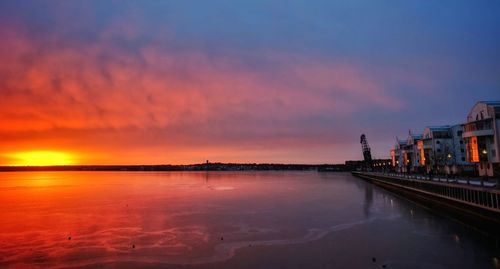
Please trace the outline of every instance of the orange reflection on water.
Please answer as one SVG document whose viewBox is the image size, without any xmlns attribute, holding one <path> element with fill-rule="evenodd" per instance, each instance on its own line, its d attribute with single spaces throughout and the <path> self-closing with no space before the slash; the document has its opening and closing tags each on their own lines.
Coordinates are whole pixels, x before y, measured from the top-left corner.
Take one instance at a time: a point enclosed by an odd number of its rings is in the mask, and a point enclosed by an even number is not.
<svg viewBox="0 0 500 269">
<path fill-rule="evenodd" d="M 0 229 L 2 233 L 0 237 L 0 264 L 23 267 L 27 265 L 50 265 L 72 263 L 84 257 L 92 257 L 91 261 L 104 261 L 108 259 L 126 259 L 127 256 L 150 251 L 161 251 L 163 255 L 173 255 L 179 253 L 189 256 L 201 251 L 190 242 L 203 242 L 209 240 L 201 227 L 182 227 L 170 222 L 174 208 L 180 208 L 186 197 L 180 197 L 172 186 L 178 184 L 162 177 L 156 181 L 140 182 L 145 177 L 140 173 L 131 174 L 123 173 L 93 173 L 29 172 L 27 173 L 1 173 L 0 187 L 3 193 L 0 199 Z M 204 184 L 203 178 L 184 179 L 182 184 L 187 186 Z M 194 196 L 202 195 L 203 189 L 192 188 L 189 192 Z M 138 245 L 134 250 L 131 245 Z"/>
<path fill-rule="evenodd" d="M 395 259 L 408 260 L 414 265 L 416 260 L 427 257 L 439 265 L 442 260 L 456 264 L 464 264 L 466 268 L 480 268 L 469 265 L 481 260 L 491 264 L 491 254 L 482 247 L 470 243 L 481 256 L 470 255 L 471 248 L 461 242 L 473 242 L 472 237 L 453 229 L 440 218 L 434 219 L 417 207 L 348 174 L 307 172 L 243 172 L 0 172 L 0 267 L 33 268 L 95 266 L 120 268 L 123 263 L 135 262 L 139 265 L 200 264 L 228 259 L 239 249 L 255 251 L 254 256 L 257 260 L 265 256 L 276 260 L 276 256 L 261 254 L 270 246 L 302 245 L 307 246 L 305 253 L 293 252 L 308 261 L 313 261 L 310 254 L 317 251 L 323 256 L 324 250 L 334 245 L 346 246 L 342 252 L 329 251 L 327 256 L 333 261 L 344 258 L 354 262 L 365 256 L 367 264 L 355 268 L 369 268 L 374 249 L 387 249 L 379 246 L 389 243 Z M 312 244 L 330 233 L 336 233 L 331 242 L 309 249 Z M 436 248 L 442 250 L 445 255 L 456 259 L 441 259 L 433 254 Z M 287 260 L 290 252 L 286 251 L 278 260 Z M 458 268 L 447 264 L 435 267 Z M 460 240 L 453 240 L 452 235 L 460 235 Z M 336 236 L 345 233 L 346 238 Z M 415 253 L 408 249 L 419 249 Z M 329 269 L 336 266 L 322 266 Z"/>
<path fill-rule="evenodd" d="M 76 172 L 15 172 L 0 174 L 0 188 L 2 192 L 0 199 L 0 258 L 0 265 L 19 267 L 38 265 L 42 267 L 66 264 L 81 265 L 121 260 L 158 261 L 177 263 L 212 261 L 227 257 L 232 251 L 225 248 L 215 248 L 221 242 L 233 247 L 234 240 L 244 245 L 246 241 L 262 238 L 284 238 L 301 235 L 302 229 L 288 229 L 285 235 L 275 227 L 279 214 L 274 214 L 271 220 L 268 212 L 277 205 L 267 202 L 273 198 L 277 204 L 296 203 L 296 199 L 306 188 L 289 185 L 285 188 L 284 180 L 289 183 L 289 177 L 266 182 L 259 173 L 239 173 L 236 181 L 230 173 L 180 173 Z M 290 211 L 280 210 L 291 217 L 297 209 L 289 205 Z M 259 211 L 263 217 L 259 225 L 255 224 Z M 294 223 L 284 218 L 283 222 Z M 244 210 L 256 211 L 251 214 Z"/>
</svg>

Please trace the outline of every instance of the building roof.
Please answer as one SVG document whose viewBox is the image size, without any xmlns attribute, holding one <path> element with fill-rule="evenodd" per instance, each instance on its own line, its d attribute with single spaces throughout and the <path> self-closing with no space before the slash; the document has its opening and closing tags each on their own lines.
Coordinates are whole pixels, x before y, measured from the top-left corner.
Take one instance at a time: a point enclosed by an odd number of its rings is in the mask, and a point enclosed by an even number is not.
<svg viewBox="0 0 500 269">
<path fill-rule="evenodd" d="M 441 131 L 448 130 L 452 127 L 449 125 L 443 125 L 441 126 L 430 126 L 426 127 L 428 128 L 432 131 Z"/>
<path fill-rule="evenodd" d="M 494 112 L 492 113 L 499 113 L 500 111 L 500 101 L 478 101 L 472 108 L 468 114 L 467 119 L 467 123 L 485 119 L 491 118 L 495 115 L 490 115 L 490 111 L 484 111 L 484 107 L 489 107 L 493 108 Z"/>
<path fill-rule="evenodd" d="M 500 107 L 500 101 L 480 101 L 477 103 L 483 103 L 489 106 L 498 107 Z"/>
</svg>

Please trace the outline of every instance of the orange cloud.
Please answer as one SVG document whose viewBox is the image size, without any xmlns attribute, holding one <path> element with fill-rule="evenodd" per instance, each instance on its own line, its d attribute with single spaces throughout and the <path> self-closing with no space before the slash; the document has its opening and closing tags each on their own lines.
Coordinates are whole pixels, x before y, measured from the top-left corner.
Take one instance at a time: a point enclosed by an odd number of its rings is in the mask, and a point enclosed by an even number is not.
<svg viewBox="0 0 500 269">
<path fill-rule="evenodd" d="M 225 56 L 214 57 L 201 51 L 168 49 L 154 43 L 132 50 L 126 49 L 109 42 L 107 32 L 115 35 L 117 31 L 105 30 L 101 41 L 95 44 L 84 43 L 73 46 L 58 46 L 57 38 L 49 37 L 45 40 L 30 38 L 21 31 L 3 28 L 0 32 L 3 41 L 0 45 L 0 56 L 6 64 L 0 66 L 0 133 L 4 138 L 0 145 L 3 152 L 41 147 L 52 147 L 91 152 L 85 156 L 105 156 L 89 158 L 81 162 L 99 162 L 114 163 L 117 158 L 109 155 L 130 157 L 131 162 L 158 162 L 198 161 L 200 156 L 235 156 L 237 151 L 257 156 L 266 147 L 275 147 L 276 152 L 284 149 L 279 146 L 300 148 L 317 144 L 318 138 L 327 139 L 321 126 L 306 131 L 310 118 L 316 115 L 347 116 L 368 105 L 388 109 L 396 109 L 402 106 L 401 102 L 385 91 L 384 86 L 361 67 L 348 62 L 338 62 L 268 51 L 259 56 L 272 65 L 255 68 L 242 58 Z M 135 31 L 128 31 L 126 37 L 133 40 Z M 128 162 L 120 157 L 119 162 Z"/>
</svg>

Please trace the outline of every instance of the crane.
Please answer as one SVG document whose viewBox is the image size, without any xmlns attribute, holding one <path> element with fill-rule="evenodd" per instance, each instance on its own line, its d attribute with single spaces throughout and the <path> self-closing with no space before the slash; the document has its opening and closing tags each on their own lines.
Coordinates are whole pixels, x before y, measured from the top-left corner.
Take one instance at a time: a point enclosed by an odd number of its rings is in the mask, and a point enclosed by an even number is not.
<svg viewBox="0 0 500 269">
<path fill-rule="evenodd" d="M 367 141 L 366 136 L 365 134 L 362 134 L 360 138 L 360 142 L 361 144 L 364 161 L 367 168 L 370 169 L 372 164 L 372 160 L 371 151 Z"/>
</svg>

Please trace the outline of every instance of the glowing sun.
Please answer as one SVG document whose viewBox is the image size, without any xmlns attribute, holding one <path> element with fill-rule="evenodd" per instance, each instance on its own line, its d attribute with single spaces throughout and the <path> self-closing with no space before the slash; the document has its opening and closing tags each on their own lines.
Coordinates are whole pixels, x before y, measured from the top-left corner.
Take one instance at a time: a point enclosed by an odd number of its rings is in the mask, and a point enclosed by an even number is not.
<svg viewBox="0 0 500 269">
<path fill-rule="evenodd" d="M 11 165 L 16 166 L 39 166 L 62 165 L 70 165 L 76 163 L 72 155 L 67 153 L 62 152 L 50 151 L 31 151 L 29 152 L 25 152 L 13 153 L 8 155 L 12 160 Z"/>
</svg>

